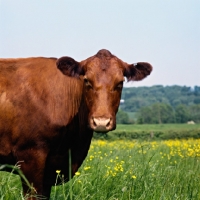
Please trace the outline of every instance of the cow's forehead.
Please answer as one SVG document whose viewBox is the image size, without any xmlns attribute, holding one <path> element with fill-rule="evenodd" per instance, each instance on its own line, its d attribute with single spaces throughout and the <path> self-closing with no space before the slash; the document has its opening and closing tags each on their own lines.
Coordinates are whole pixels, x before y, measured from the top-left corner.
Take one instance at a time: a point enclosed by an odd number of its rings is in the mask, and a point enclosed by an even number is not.
<svg viewBox="0 0 200 200">
<path fill-rule="evenodd" d="M 123 71 L 122 65 L 119 59 L 115 57 L 109 58 L 103 58 L 93 57 L 89 59 L 86 65 L 86 71 L 93 71 L 97 73 L 105 72 L 107 73 L 111 73 L 115 71 L 115 73 L 119 73 Z"/>
<path fill-rule="evenodd" d="M 103 59 L 96 57 L 94 57 L 88 61 L 86 65 L 86 76 L 90 79 L 91 79 L 95 82 L 99 82 L 97 83 L 103 82 L 104 84 L 108 83 L 110 84 L 121 81 L 124 79 L 123 74 L 123 69 L 120 60 L 115 57 L 114 57 L 107 59 Z"/>
</svg>

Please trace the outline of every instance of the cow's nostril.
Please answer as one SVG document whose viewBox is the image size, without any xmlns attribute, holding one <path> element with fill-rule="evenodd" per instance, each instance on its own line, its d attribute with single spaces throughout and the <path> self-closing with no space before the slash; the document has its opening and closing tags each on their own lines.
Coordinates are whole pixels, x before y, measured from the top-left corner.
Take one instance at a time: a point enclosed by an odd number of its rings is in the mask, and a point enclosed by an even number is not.
<svg viewBox="0 0 200 200">
<path fill-rule="evenodd" d="M 93 120 L 93 124 L 95 128 L 97 125 L 98 124 L 94 121 L 96 121 L 94 117 Z"/>
<path fill-rule="evenodd" d="M 112 123 L 111 118 L 97 118 L 93 117 L 92 120 L 92 128 L 96 131 L 104 131 L 102 132 L 110 130 L 112 127 Z"/>
<path fill-rule="evenodd" d="M 106 127 L 108 128 L 110 125 L 111 120 L 110 117 L 107 121 Z"/>
</svg>

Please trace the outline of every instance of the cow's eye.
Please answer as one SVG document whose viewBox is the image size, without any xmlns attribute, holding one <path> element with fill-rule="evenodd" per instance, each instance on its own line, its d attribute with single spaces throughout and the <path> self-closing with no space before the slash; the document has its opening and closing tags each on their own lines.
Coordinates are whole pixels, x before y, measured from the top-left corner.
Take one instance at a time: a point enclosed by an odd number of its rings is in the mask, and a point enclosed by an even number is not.
<svg viewBox="0 0 200 200">
<path fill-rule="evenodd" d="M 86 86 L 88 89 L 92 89 L 93 88 L 91 83 L 90 82 L 87 78 L 84 78 L 84 82 Z"/>
<path fill-rule="evenodd" d="M 119 82 L 116 86 L 115 89 L 119 90 L 120 88 L 120 91 L 123 87 L 123 81 Z"/>
</svg>

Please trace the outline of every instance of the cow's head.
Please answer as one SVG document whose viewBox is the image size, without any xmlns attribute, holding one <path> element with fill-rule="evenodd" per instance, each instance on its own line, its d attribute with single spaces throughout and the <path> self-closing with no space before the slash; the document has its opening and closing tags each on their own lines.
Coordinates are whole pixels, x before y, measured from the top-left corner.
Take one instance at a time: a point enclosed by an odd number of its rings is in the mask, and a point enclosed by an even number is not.
<svg viewBox="0 0 200 200">
<path fill-rule="evenodd" d="M 116 114 L 118 110 L 124 80 L 124 76 L 127 77 L 128 81 L 137 81 L 141 80 L 151 73 L 152 67 L 149 63 L 143 62 L 139 62 L 135 64 L 128 64 L 124 62 L 115 56 L 111 54 L 108 50 L 100 50 L 97 54 L 85 60 L 78 62 L 73 59 L 69 57 L 63 57 L 57 60 L 57 67 L 61 70 L 63 74 L 74 77 L 82 76 L 84 83 L 84 93 L 85 99 L 89 112 L 89 116 L 88 121 L 89 125 L 94 131 L 101 132 L 106 132 L 112 130 L 116 128 Z"/>
</svg>

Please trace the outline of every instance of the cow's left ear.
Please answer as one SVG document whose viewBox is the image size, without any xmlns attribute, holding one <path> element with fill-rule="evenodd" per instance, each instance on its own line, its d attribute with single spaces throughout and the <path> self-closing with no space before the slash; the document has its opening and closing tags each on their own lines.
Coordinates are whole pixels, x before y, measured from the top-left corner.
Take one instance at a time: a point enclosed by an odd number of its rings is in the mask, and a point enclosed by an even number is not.
<svg viewBox="0 0 200 200">
<path fill-rule="evenodd" d="M 83 69 L 80 64 L 80 63 L 74 60 L 73 58 L 69 57 L 62 57 L 57 60 L 56 64 L 59 70 L 65 75 L 73 77 L 79 77 L 80 75 L 84 75 L 84 73 Z"/>
<path fill-rule="evenodd" d="M 132 64 L 128 65 L 128 64 L 125 66 L 124 75 L 125 76 L 127 77 L 128 81 L 138 81 L 143 79 L 147 76 L 150 75 L 151 72 L 153 68 L 149 63 L 143 62 L 139 62 L 135 64 Z"/>
</svg>

